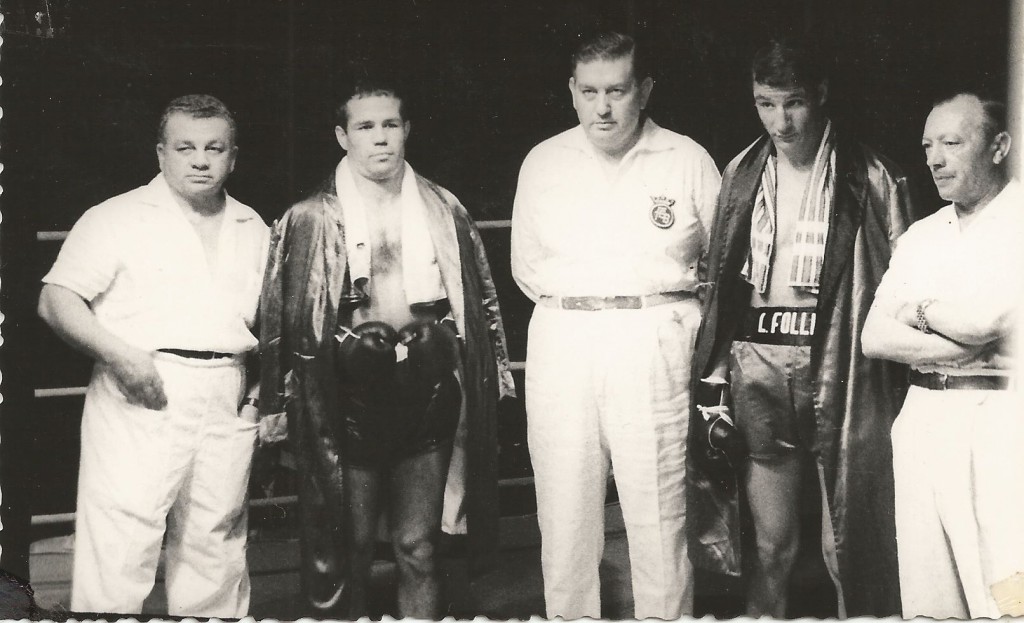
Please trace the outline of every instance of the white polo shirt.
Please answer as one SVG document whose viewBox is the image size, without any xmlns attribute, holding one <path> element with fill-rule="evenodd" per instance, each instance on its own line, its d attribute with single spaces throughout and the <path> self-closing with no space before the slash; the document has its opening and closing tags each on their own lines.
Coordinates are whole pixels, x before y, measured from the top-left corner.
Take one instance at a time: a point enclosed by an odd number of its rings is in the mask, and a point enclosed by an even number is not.
<svg viewBox="0 0 1024 623">
<path fill-rule="evenodd" d="M 514 206 L 511 243 L 513 275 L 524 292 L 536 302 L 541 296 L 598 296 L 643 295 L 682 290 L 693 291 L 697 284 L 697 263 L 707 247 L 721 176 L 711 156 L 694 140 L 662 128 L 647 119 L 638 143 L 625 155 L 610 178 L 580 125 L 539 144 L 529 153 L 521 169 Z"/>
<path fill-rule="evenodd" d="M 888 268 L 876 292 L 876 298 L 895 300 L 897 308 L 903 304 L 932 298 L 982 310 L 987 314 L 1015 314 L 1024 293 L 1024 187 L 1014 179 L 962 230 L 955 209 L 952 204 L 915 223 L 899 238 Z M 943 367 L 921 366 L 922 371 L 938 371 L 949 374 L 959 374 L 991 368 L 986 361 L 963 364 L 959 369 Z"/>
<path fill-rule="evenodd" d="M 89 302 L 100 324 L 128 343 L 147 350 L 166 348 L 242 353 L 252 349 L 259 343 L 250 330 L 254 323 L 268 250 L 269 230 L 255 211 L 228 196 L 218 243 L 217 271 L 211 273 L 200 237 L 174 199 L 162 173 L 149 184 L 110 199 L 86 211 L 67 236 L 56 261 L 42 281 L 70 289 Z"/>
</svg>

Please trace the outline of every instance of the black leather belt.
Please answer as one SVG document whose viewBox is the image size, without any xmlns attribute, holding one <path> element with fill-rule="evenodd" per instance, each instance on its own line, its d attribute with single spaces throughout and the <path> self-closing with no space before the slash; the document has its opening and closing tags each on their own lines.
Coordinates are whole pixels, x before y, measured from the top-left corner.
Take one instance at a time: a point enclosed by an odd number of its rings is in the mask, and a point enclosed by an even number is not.
<svg viewBox="0 0 1024 623">
<path fill-rule="evenodd" d="M 200 351 L 183 349 L 161 348 L 157 352 L 172 354 L 180 357 L 194 359 L 211 360 L 229 358 L 235 358 L 234 354 L 212 351 Z"/>
<path fill-rule="evenodd" d="M 997 375 L 948 375 L 934 372 L 924 373 L 912 369 L 909 374 L 909 380 L 912 385 L 932 390 L 1007 390 L 1010 386 L 1010 377 Z"/>
</svg>

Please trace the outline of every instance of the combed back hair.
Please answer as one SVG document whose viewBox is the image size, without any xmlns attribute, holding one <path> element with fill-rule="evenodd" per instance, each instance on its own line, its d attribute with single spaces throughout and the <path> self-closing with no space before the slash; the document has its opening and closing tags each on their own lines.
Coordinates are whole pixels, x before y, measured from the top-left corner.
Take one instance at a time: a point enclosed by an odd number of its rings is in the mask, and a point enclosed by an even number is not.
<svg viewBox="0 0 1024 623">
<path fill-rule="evenodd" d="M 393 97 L 399 101 L 399 112 L 403 121 L 408 121 L 405 95 L 395 82 L 385 79 L 360 79 L 351 83 L 342 93 L 335 111 L 335 124 L 347 130 L 348 116 L 347 104 L 350 100 L 376 96 Z"/>
<path fill-rule="evenodd" d="M 970 97 L 976 99 L 980 102 L 983 113 L 982 128 L 986 141 L 992 141 L 1001 133 L 1007 131 L 1007 108 L 1004 102 L 980 91 L 962 90 L 936 98 L 933 104 L 933 108 L 950 102 L 959 97 Z"/>
<path fill-rule="evenodd" d="M 809 41 L 796 38 L 777 37 L 772 39 L 755 53 L 751 67 L 751 76 L 754 83 L 777 88 L 788 88 L 800 86 L 810 89 L 817 87 L 827 80 L 828 73 L 824 55 Z"/>
<path fill-rule="evenodd" d="M 164 110 L 160 122 L 158 132 L 158 142 L 163 143 L 166 138 L 166 127 L 170 116 L 176 113 L 183 113 L 195 118 L 222 118 L 229 124 L 232 144 L 235 143 L 237 129 L 234 117 L 228 108 L 220 99 L 208 94 L 190 94 L 173 99 Z"/>
<path fill-rule="evenodd" d="M 638 46 L 636 41 L 633 37 L 614 31 L 604 31 L 583 40 L 574 52 L 571 58 L 571 73 L 575 74 L 576 69 L 579 64 L 600 60 L 610 61 L 631 56 L 633 61 L 633 71 L 635 79 L 638 83 L 651 76 L 650 67 L 641 46 Z"/>
</svg>

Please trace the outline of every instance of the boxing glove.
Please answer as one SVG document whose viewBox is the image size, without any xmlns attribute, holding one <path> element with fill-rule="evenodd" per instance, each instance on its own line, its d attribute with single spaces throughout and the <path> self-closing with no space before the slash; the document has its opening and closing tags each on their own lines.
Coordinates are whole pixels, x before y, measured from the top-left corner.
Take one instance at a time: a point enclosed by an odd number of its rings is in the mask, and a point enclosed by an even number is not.
<svg viewBox="0 0 1024 623">
<path fill-rule="evenodd" d="M 400 343 L 406 346 L 409 367 L 413 377 L 421 383 L 432 386 L 445 377 L 449 376 L 456 367 L 457 349 L 457 339 L 450 329 L 440 324 L 427 321 L 417 321 L 407 325 L 398 332 Z"/>
<path fill-rule="evenodd" d="M 695 426 L 699 436 L 694 447 L 695 451 L 694 460 L 701 464 L 708 476 L 719 483 L 725 490 L 732 490 L 737 484 L 737 475 L 747 456 L 747 450 L 742 434 L 736 429 L 728 404 L 728 382 L 719 378 L 700 379 L 695 390 L 696 406 L 698 418 Z"/>
<path fill-rule="evenodd" d="M 343 327 L 336 337 L 339 343 L 337 349 L 339 369 L 343 379 L 350 383 L 366 385 L 376 385 L 393 378 L 396 361 L 395 347 L 399 339 L 398 333 L 387 323 L 376 321 L 369 321 L 350 330 Z"/>
</svg>

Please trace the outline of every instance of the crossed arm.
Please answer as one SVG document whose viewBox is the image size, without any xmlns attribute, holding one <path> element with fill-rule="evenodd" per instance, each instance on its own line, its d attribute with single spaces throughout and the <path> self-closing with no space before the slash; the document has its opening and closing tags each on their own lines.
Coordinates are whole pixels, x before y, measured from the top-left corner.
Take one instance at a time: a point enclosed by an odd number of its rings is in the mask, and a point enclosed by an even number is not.
<svg viewBox="0 0 1024 623">
<path fill-rule="evenodd" d="M 931 333 L 926 333 L 917 329 L 917 310 L 919 301 L 903 301 L 895 296 L 877 296 L 866 319 L 862 335 L 862 350 L 867 357 L 886 359 L 915 366 L 935 364 L 956 366 L 976 358 L 986 352 L 992 342 L 1007 333 L 1009 310 L 1004 313 L 992 311 L 967 310 L 957 304 L 939 300 L 933 301 L 926 307 L 925 314 Z"/>
</svg>

